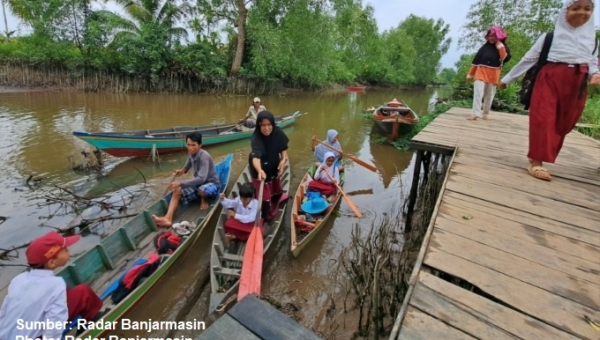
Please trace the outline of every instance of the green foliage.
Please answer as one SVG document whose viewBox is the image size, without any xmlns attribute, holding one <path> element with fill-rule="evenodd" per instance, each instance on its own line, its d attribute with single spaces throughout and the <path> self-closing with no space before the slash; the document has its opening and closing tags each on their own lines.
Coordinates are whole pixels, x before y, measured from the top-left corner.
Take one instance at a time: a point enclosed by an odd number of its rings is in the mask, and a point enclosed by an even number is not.
<svg viewBox="0 0 600 340">
<path fill-rule="evenodd" d="M 534 41 L 540 34 L 553 29 L 556 18 L 556 15 L 562 4 L 562 0 L 524 0 L 520 1 L 510 0 L 479 0 L 471 6 L 469 11 L 466 16 L 469 19 L 463 28 L 464 34 L 459 40 L 459 45 L 467 49 L 476 49 L 484 42 L 483 37 L 489 28 L 493 25 L 499 25 L 513 33 L 518 32 L 527 38 L 530 43 Z M 512 40 L 512 35 L 509 33 L 509 40 Z"/>
<path fill-rule="evenodd" d="M 581 118 L 579 122 L 585 124 L 591 125 L 591 127 L 584 127 L 578 128 L 579 131 L 592 137 L 600 140 L 600 88 L 593 88 L 590 92 L 584 111 Z"/>
<path fill-rule="evenodd" d="M 382 80 L 382 82 L 390 84 L 408 84 L 418 82 L 415 76 L 415 61 L 417 57 L 417 52 L 414 46 L 414 41 L 404 28 L 399 27 L 383 33 L 384 47 L 386 45 L 385 56 L 389 64 L 388 70 Z"/>
<path fill-rule="evenodd" d="M 452 83 L 457 76 L 457 72 L 455 69 L 451 68 L 443 68 L 438 75 L 438 80 L 439 82 L 444 84 L 448 84 Z"/>
<path fill-rule="evenodd" d="M 238 76 L 268 81 L 281 80 L 287 85 L 304 88 L 319 88 L 335 82 L 342 83 L 357 82 L 374 85 L 426 84 L 437 81 L 440 57 L 447 51 L 450 40 L 446 38 L 448 27 L 443 21 L 410 16 L 396 28 L 379 33 L 372 6 L 363 4 L 362 0 L 264 0 L 236 1 L 214 0 L 112 0 L 121 7 L 119 11 L 97 10 L 93 0 L 7 0 L 9 8 L 33 30 L 31 36 L 0 41 L 0 60 L 22 61 L 41 66 L 58 66 L 80 71 L 84 68 L 110 71 L 123 74 L 145 77 L 155 83 L 163 76 L 176 73 L 207 78 L 224 78 L 239 62 L 238 39 L 245 41 Z M 187 42 L 187 28 L 196 36 L 193 42 Z M 224 45 L 220 37 L 224 32 L 229 36 Z M 446 70 L 444 78 L 451 79 Z"/>
<path fill-rule="evenodd" d="M 447 51 L 451 43 L 451 39 L 446 37 L 449 32 L 449 25 L 444 23 L 442 19 L 435 20 L 419 17 L 412 14 L 397 27 L 405 30 L 406 34 L 414 40 L 413 46 L 416 53 L 414 60 L 414 84 L 425 85 L 435 81 L 440 65 L 440 61 L 442 57 Z"/>
</svg>

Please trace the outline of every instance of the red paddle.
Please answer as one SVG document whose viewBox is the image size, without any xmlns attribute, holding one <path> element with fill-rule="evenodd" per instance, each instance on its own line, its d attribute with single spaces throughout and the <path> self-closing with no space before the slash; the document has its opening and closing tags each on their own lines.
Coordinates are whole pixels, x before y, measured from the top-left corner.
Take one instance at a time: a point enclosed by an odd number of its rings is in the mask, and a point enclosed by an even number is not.
<svg viewBox="0 0 600 340">
<path fill-rule="evenodd" d="M 258 208 L 253 229 L 247 241 L 243 259 L 237 301 L 239 301 L 247 295 L 252 294 L 260 295 L 263 258 L 263 237 L 261 229 L 263 222 L 261 218 L 261 213 L 264 184 L 264 180 L 261 179 L 258 200 Z"/>
</svg>

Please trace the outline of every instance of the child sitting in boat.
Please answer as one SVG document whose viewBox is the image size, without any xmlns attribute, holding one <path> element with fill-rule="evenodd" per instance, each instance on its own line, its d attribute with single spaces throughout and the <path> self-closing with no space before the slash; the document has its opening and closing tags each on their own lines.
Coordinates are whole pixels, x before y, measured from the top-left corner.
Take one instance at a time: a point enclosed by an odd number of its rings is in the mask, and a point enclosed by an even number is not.
<svg viewBox="0 0 600 340">
<path fill-rule="evenodd" d="M 254 198 L 255 190 L 252 183 L 244 183 L 239 190 L 239 196 L 234 199 L 227 199 L 224 194 L 221 194 L 221 204 L 227 211 L 228 218 L 224 224 L 225 236 L 230 241 L 234 240 L 245 241 L 248 239 L 254 225 L 254 222 L 257 215 L 258 203 L 257 199 Z"/>
<path fill-rule="evenodd" d="M 18 327 L 19 323 L 23 321 L 48 325 L 65 325 L 65 321 L 73 321 L 78 315 L 85 319 L 85 324 L 100 319 L 105 312 L 99 312 L 103 305 L 102 301 L 96 294 L 89 285 L 82 284 L 72 287 L 68 286 L 63 278 L 54 275 L 54 270 L 67 264 L 70 257 L 69 247 L 80 239 L 79 235 L 64 237 L 56 232 L 50 232 L 30 242 L 25 254 L 30 269 L 13 278 L 8 288 L 8 292 L 0 310 L 0 339 L 61 339 L 63 327 Z"/>
<path fill-rule="evenodd" d="M 336 191 L 336 187 L 334 183 L 339 183 L 340 179 L 339 172 L 339 167 L 335 163 L 335 154 L 332 152 L 326 152 L 324 156 L 324 160 L 315 172 L 313 180 L 309 182 L 308 186 L 308 190 L 317 191 L 323 195 L 327 197 L 333 195 Z M 333 182 L 330 176 L 332 176 L 334 181 Z"/>
<path fill-rule="evenodd" d="M 344 172 L 344 166 L 341 165 L 341 161 L 344 155 L 332 150 L 330 147 L 340 151 L 342 150 L 341 146 L 339 142 L 339 136 L 337 131 L 333 129 L 328 130 L 325 142 L 316 144 L 317 138 L 316 136 L 311 137 L 312 143 L 311 148 L 314 153 L 314 156 L 317 161 L 315 166 L 319 166 L 325 159 L 324 157 L 326 152 L 330 151 L 334 154 L 336 166 L 338 167 L 340 172 Z"/>
</svg>

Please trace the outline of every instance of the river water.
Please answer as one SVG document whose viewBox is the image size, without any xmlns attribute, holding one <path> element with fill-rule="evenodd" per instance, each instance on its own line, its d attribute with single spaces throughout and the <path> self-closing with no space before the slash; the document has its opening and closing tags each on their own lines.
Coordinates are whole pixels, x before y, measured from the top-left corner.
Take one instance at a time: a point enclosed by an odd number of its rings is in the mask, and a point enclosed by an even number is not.
<svg viewBox="0 0 600 340">
<path fill-rule="evenodd" d="M 0 225 L 0 251 L 23 245 L 54 228 L 64 228 L 78 221 L 69 202 L 53 203 L 59 187 L 67 189 L 79 196 L 104 197 L 109 202 L 127 204 L 127 214 L 136 213 L 156 200 L 164 192 L 172 170 L 181 166 L 186 159 L 185 151 L 162 156 L 159 164 L 146 157 L 125 159 L 106 156 L 101 170 L 73 171 L 73 166 L 85 167 L 90 161 L 82 152 L 92 152 L 92 147 L 72 135 L 72 131 L 117 131 L 230 122 L 244 116 L 254 96 L 132 94 L 128 95 L 55 91 L 39 92 L 0 93 L 0 183 L 0 216 L 7 218 Z M 347 165 L 345 192 L 359 192 L 350 198 L 365 216 L 359 221 L 346 203 L 342 202 L 336 215 L 297 259 L 289 253 L 289 218 L 277 242 L 277 253 L 264 274 L 263 293 L 302 307 L 296 314 L 303 325 L 323 332 L 324 311 L 329 307 L 328 293 L 335 280 L 332 268 L 342 248 L 350 242 L 351 227 L 357 222 L 366 228 L 384 214 L 403 205 L 401 198 L 410 186 L 412 153 L 400 151 L 388 145 L 375 142 L 382 135 L 362 113 L 365 108 L 397 98 L 404 101 L 419 114 L 426 114 L 436 94 L 434 90 L 368 90 L 364 93 L 348 93 L 344 91 L 329 91 L 262 97 L 263 104 L 276 115 L 298 112 L 305 113 L 286 133 L 290 139 L 289 153 L 292 170 L 291 188 L 293 193 L 307 168 L 313 161 L 309 138 L 314 135 L 324 141 L 327 129 L 336 128 L 344 151 L 377 166 L 379 173 L 373 173 L 356 164 Z M 181 318 L 202 320 L 206 313 L 206 293 L 191 301 L 189 289 L 205 273 L 214 224 L 213 220 L 208 231 L 189 253 L 130 315 L 132 319 L 176 320 Z M 217 163 L 229 153 L 234 153 L 232 179 L 236 179 L 246 164 L 249 145 L 248 140 L 207 148 Z M 24 248 L 20 248 L 0 260 L 0 299 L 4 298 L 6 288 L 11 278 L 22 271 Z M 82 240 L 72 247 L 72 256 L 77 256 L 92 246 L 124 220 L 114 220 L 98 225 L 82 234 Z M 353 325 L 346 325 L 347 330 L 336 330 L 338 334 L 352 333 Z M 133 336 L 142 334 L 123 331 L 120 335 Z M 95 209 L 85 209 L 82 214 L 93 214 Z M 359 194 L 370 189 L 373 193 Z"/>
</svg>

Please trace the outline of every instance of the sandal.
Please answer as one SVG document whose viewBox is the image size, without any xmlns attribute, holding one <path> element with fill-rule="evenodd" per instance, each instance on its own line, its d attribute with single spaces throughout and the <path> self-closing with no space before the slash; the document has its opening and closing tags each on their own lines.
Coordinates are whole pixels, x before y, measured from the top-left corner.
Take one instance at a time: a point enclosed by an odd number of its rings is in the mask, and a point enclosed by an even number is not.
<svg viewBox="0 0 600 340">
<path fill-rule="evenodd" d="M 529 174 L 538 179 L 544 180 L 547 181 L 551 181 L 552 177 L 548 171 L 548 170 L 540 166 L 529 166 L 528 169 Z"/>
</svg>

